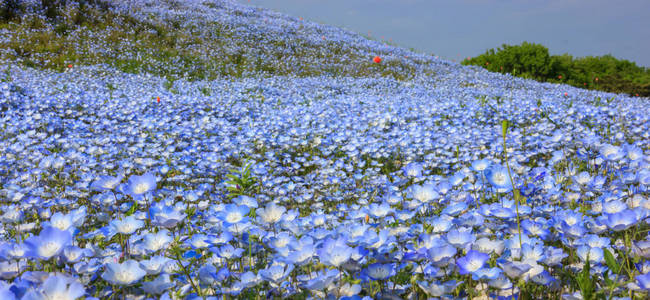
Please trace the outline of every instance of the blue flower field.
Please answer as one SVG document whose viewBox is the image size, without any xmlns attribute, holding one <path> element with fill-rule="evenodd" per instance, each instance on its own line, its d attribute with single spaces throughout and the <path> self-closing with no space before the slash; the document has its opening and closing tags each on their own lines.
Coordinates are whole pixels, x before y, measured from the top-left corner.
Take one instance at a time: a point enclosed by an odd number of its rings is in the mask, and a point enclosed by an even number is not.
<svg viewBox="0 0 650 300">
<path fill-rule="evenodd" d="M 137 1 L 112 1 L 111 12 L 124 20 L 97 30 L 68 29 L 60 49 L 26 52 L 22 50 L 35 33 L 63 36 L 50 24 L 31 32 L 0 27 L 0 299 L 584 299 L 648 299 L 650 283 L 650 100 L 521 79 L 459 64 L 370 39 L 351 32 L 231 1 Z M 148 24 L 175 24 L 157 47 L 145 47 L 164 31 L 154 26 L 131 36 L 127 28 Z M 76 61 L 58 63 L 53 55 L 64 52 L 70 44 L 77 48 Z"/>
</svg>

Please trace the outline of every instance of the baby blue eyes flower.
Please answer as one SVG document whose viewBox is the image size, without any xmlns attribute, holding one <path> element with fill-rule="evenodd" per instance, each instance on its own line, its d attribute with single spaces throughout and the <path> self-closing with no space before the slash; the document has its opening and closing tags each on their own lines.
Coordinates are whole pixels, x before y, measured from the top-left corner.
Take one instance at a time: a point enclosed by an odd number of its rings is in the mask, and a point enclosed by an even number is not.
<svg viewBox="0 0 650 300">
<path fill-rule="evenodd" d="M 175 286 L 175 284 L 170 280 L 170 276 L 167 274 L 162 274 L 152 281 L 144 282 L 142 284 L 142 289 L 146 292 L 150 294 L 157 295 L 163 294 L 167 290 Z"/>
<path fill-rule="evenodd" d="M 149 233 L 144 236 L 143 241 L 143 245 L 144 249 L 148 251 L 155 252 L 165 248 L 172 242 L 172 238 L 167 230 L 162 230 L 157 233 Z"/>
<path fill-rule="evenodd" d="M 231 245 L 230 244 L 226 244 L 226 245 L 219 247 L 215 247 L 210 249 L 213 253 L 217 254 L 220 257 L 227 260 L 231 259 L 238 258 L 243 254 L 245 250 L 241 248 L 235 248 Z"/>
<path fill-rule="evenodd" d="M 12 292 L 11 287 L 11 286 L 3 282 L 1 283 L 0 284 L 0 299 L 13 300 L 17 299 L 15 294 Z M 26 296 L 25 294 L 24 298 Z"/>
<path fill-rule="evenodd" d="M 335 267 L 339 267 L 343 264 L 349 260 L 353 253 L 353 248 L 346 245 L 344 238 L 334 239 L 328 238 L 324 243 L 322 248 L 317 251 L 320 260 L 323 264 Z"/>
<path fill-rule="evenodd" d="M 226 225 L 231 225 L 240 223 L 247 222 L 248 218 L 246 216 L 249 212 L 249 208 L 243 205 L 239 206 L 235 204 L 227 204 L 222 212 L 220 212 L 219 217 Z"/>
<path fill-rule="evenodd" d="M 260 217 L 263 222 L 269 224 L 273 224 L 279 221 L 286 210 L 286 208 L 282 206 L 279 206 L 274 203 L 269 203 L 265 208 L 256 210 L 256 214 Z"/>
<path fill-rule="evenodd" d="M 384 280 L 395 275 L 396 273 L 396 268 L 394 264 L 387 264 L 375 263 L 370 265 L 364 270 L 364 274 L 370 278 L 374 280 Z"/>
<path fill-rule="evenodd" d="M 646 291 L 650 291 L 650 273 L 644 273 L 646 274 L 642 274 L 638 275 L 635 277 L 637 285 L 643 290 Z"/>
<path fill-rule="evenodd" d="M 403 170 L 405 176 L 415 178 L 422 176 L 422 174 L 423 168 L 421 164 L 412 162 L 405 166 Z"/>
<path fill-rule="evenodd" d="M 418 281 L 418 286 L 428 295 L 434 297 L 441 297 L 451 293 L 455 290 L 457 286 L 463 283 L 462 280 L 458 282 L 454 280 L 442 283 L 436 282 L 428 283 L 424 281 Z"/>
<path fill-rule="evenodd" d="M 502 269 L 494 267 L 496 268 L 482 268 L 478 270 L 473 272 L 472 275 L 473 280 L 494 280 L 498 278 L 502 273 Z"/>
<path fill-rule="evenodd" d="M 603 145 L 602 145 L 599 151 L 600 153 L 606 160 L 611 161 L 617 161 L 621 159 L 625 156 L 625 152 L 622 147 L 616 146 L 609 144 L 605 144 Z"/>
<path fill-rule="evenodd" d="M 22 299 L 33 300 L 39 299 L 58 300 L 74 300 L 84 296 L 85 290 L 82 284 L 71 278 L 60 275 L 55 275 L 47 278 L 43 283 L 39 289 L 29 291 L 24 295 Z"/>
<path fill-rule="evenodd" d="M 122 263 L 108 263 L 104 272 L 101 277 L 112 284 L 119 285 L 130 285 L 138 281 L 144 277 L 146 273 L 140 266 L 138 262 L 134 260 L 128 260 Z"/>
<path fill-rule="evenodd" d="M 91 184 L 90 188 L 95 191 L 99 191 L 112 190 L 116 188 L 120 183 L 123 179 L 124 176 L 121 174 L 117 176 L 101 176 L 95 181 Z"/>
<path fill-rule="evenodd" d="M 24 243 L 27 247 L 27 254 L 28 256 L 46 260 L 51 258 L 60 254 L 66 246 L 71 244 L 72 240 L 72 236 L 69 231 L 65 231 L 52 227 L 46 227 L 41 231 L 39 236 L 33 236 L 26 239 Z"/>
<path fill-rule="evenodd" d="M 315 272 L 308 275 L 302 275 L 298 276 L 298 280 L 302 281 L 301 286 L 313 292 L 318 293 L 322 290 L 324 290 L 331 286 L 334 281 L 339 277 L 339 271 L 335 269 L 327 269 L 320 272 Z"/>
<path fill-rule="evenodd" d="M 114 220 L 110 222 L 110 225 L 115 232 L 118 233 L 128 235 L 134 233 L 135 231 L 144 227 L 144 222 L 135 218 L 136 217 L 132 215 L 120 220 Z"/>
<path fill-rule="evenodd" d="M 160 203 L 156 203 L 150 207 L 149 211 L 149 215 L 152 221 L 152 225 L 156 226 L 160 226 L 166 228 L 172 228 L 185 219 L 186 215 L 179 210 L 175 207 L 164 205 Z"/>
<path fill-rule="evenodd" d="M 289 275 L 294 268 L 294 266 L 290 264 L 285 265 L 275 265 L 265 269 L 258 271 L 261 278 L 277 286 Z"/>
<path fill-rule="evenodd" d="M 497 262 L 498 266 L 502 269 L 507 276 L 512 279 L 518 279 L 531 269 L 532 267 L 531 265 L 525 262 L 513 261 L 498 260 Z"/>
<path fill-rule="evenodd" d="M 615 213 L 611 214 L 607 214 L 607 218 L 605 222 L 607 226 L 611 229 L 615 231 L 621 231 L 629 228 L 633 226 L 638 222 L 636 212 L 627 209 L 620 212 Z"/>
<path fill-rule="evenodd" d="M 478 172 L 482 172 L 488 168 L 492 163 L 488 160 L 486 159 L 480 159 L 482 160 L 477 160 L 473 162 L 472 162 L 471 166 L 474 171 Z"/>
<path fill-rule="evenodd" d="M 602 249 L 597 247 L 592 247 L 585 245 L 581 246 L 579 246 L 576 251 L 576 253 L 581 260 L 581 261 L 586 262 L 588 258 L 591 264 L 595 263 L 599 263 L 603 261 L 604 257 L 604 253 Z"/>
<path fill-rule="evenodd" d="M 463 228 L 459 229 L 453 229 L 448 232 L 446 236 L 447 241 L 452 245 L 459 249 L 463 249 L 476 240 L 476 236 L 471 232 L 471 228 Z"/>
<path fill-rule="evenodd" d="M 438 267 L 446 267 L 454 258 L 458 250 L 452 245 L 447 244 L 440 246 L 435 246 L 429 249 L 427 252 L 428 257 L 434 266 Z"/>
<path fill-rule="evenodd" d="M 128 181 L 128 185 L 126 189 L 126 193 L 134 197 L 143 195 L 148 192 L 153 191 L 156 187 L 156 178 L 152 173 L 148 172 L 140 176 L 136 175 L 131 176 Z"/>
<path fill-rule="evenodd" d="M 486 171 L 486 178 L 495 189 L 497 189 L 497 192 L 502 193 L 508 192 L 514 187 L 510 179 L 508 171 L 506 168 L 500 165 L 493 165 L 488 169 Z"/>
<path fill-rule="evenodd" d="M 437 192 L 435 191 L 435 187 L 431 184 L 426 184 L 422 185 L 413 185 L 412 188 L 412 193 L 413 199 L 417 200 L 422 203 L 427 203 L 433 200 L 439 196 Z"/>
<path fill-rule="evenodd" d="M 484 253 L 473 250 L 469 250 L 467 255 L 458 259 L 456 263 L 459 268 L 459 274 L 464 275 L 477 271 L 483 267 L 485 263 L 489 258 L 489 255 Z"/>
</svg>

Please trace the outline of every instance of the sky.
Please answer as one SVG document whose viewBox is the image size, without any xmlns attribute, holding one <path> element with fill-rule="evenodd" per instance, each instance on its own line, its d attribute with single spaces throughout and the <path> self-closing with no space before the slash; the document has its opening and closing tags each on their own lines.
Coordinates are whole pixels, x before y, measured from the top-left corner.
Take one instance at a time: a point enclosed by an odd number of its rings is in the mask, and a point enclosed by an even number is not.
<svg viewBox="0 0 650 300">
<path fill-rule="evenodd" d="M 630 60 L 641 66 L 650 67 L 650 0 L 444 0 L 237 0 L 242 3 L 247 3 L 325 24 L 337 26 L 378 39 L 392 40 L 397 45 L 457 61 L 469 56 L 477 56 L 492 48 L 497 48 L 504 44 L 515 45 L 525 41 L 542 44 L 548 48 L 551 54 L 569 54 L 575 57 L 596 56 L 611 54 L 617 58 Z"/>
</svg>

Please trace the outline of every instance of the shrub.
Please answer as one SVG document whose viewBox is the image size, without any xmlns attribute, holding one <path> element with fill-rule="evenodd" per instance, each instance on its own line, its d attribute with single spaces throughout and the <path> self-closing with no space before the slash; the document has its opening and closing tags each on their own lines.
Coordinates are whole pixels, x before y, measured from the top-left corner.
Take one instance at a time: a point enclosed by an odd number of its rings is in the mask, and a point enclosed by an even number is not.
<svg viewBox="0 0 650 300">
<path fill-rule="evenodd" d="M 595 57 L 590 56 L 581 58 L 574 58 L 568 54 L 550 56 L 547 48 L 541 45 L 525 42 L 520 45 L 511 46 L 505 44 L 499 49 L 491 49 L 479 56 L 463 61 L 463 65 L 477 65 L 495 72 L 509 73 L 516 76 L 547 82 L 563 83 L 578 87 L 620 93 L 643 96 L 650 96 L 650 70 L 639 66 L 632 62 L 616 58 L 611 55 Z"/>
</svg>

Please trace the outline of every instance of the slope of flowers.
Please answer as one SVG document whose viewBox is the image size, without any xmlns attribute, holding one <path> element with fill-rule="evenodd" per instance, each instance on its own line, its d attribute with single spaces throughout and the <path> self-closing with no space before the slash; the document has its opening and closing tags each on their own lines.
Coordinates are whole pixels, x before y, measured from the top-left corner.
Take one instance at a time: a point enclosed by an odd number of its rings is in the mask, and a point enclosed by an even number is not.
<svg viewBox="0 0 650 300">
<path fill-rule="evenodd" d="M 650 104 L 648 100 L 523 80 L 446 62 L 388 47 L 385 53 L 407 63 L 406 55 L 424 61 L 415 68 L 431 68 L 436 75 L 417 73 L 407 79 L 386 76 L 261 76 L 173 82 L 157 75 L 123 73 L 107 65 L 75 66 L 63 72 L 28 68 L 12 60 L 0 60 L 0 222 L 0 299 L 49 299 L 110 298 L 145 299 L 270 298 L 387 299 L 520 297 L 545 299 L 646 298 L 650 289 L 649 187 L 650 183 Z M 213 2 L 257 14 L 274 16 L 254 30 L 280 32 L 297 21 L 289 17 L 228 2 Z M 328 35 L 350 41 L 362 38 L 323 25 Z M 140 13 L 157 7 L 138 1 Z M 317 43 L 322 33 L 314 31 L 307 36 Z M 166 12 L 183 15 L 191 6 Z"/>
</svg>

